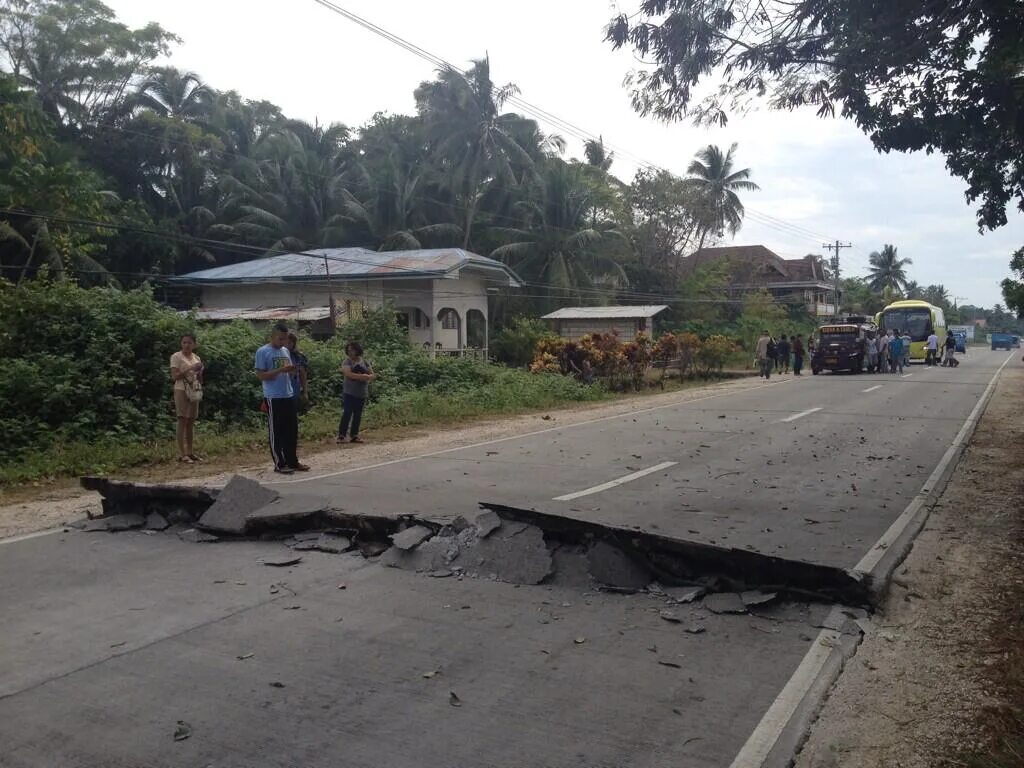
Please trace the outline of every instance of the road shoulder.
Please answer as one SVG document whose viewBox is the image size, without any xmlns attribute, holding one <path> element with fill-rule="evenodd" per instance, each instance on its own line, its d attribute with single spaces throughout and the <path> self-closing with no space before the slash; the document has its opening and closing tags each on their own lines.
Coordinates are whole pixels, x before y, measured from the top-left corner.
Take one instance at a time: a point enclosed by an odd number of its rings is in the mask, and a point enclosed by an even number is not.
<svg viewBox="0 0 1024 768">
<path fill-rule="evenodd" d="M 1024 619 L 1020 598 L 1024 591 L 1024 502 L 1024 367 L 1015 361 L 1003 372 L 992 399 L 965 454 L 905 562 L 896 571 L 890 591 L 863 642 L 834 687 L 796 763 L 799 768 L 865 768 L 964 765 L 968 756 L 987 755 L 999 748 L 1010 713 L 1021 706 L 1020 676 L 1013 682 L 1012 668 L 1020 675 L 1024 660 L 1018 642 Z"/>
</svg>

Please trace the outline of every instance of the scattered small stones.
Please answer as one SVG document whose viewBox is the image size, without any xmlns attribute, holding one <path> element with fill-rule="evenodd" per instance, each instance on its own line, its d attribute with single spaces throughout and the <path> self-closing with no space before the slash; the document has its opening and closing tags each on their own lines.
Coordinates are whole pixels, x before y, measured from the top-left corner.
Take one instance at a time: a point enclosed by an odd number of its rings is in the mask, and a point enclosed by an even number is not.
<svg viewBox="0 0 1024 768">
<path fill-rule="evenodd" d="M 660 618 L 668 622 L 673 623 L 680 623 L 681 619 L 672 611 L 666 610 L 662 610 L 659 614 Z"/>
<path fill-rule="evenodd" d="M 88 532 L 95 532 L 99 531 L 112 532 L 124 531 L 136 528 L 141 528 L 146 522 L 146 518 L 139 514 L 127 513 L 97 518 L 87 521 L 83 526 L 82 530 Z"/>
<path fill-rule="evenodd" d="M 241 661 L 247 660 L 254 657 L 255 654 L 251 652 L 239 655 L 236 658 Z"/>
<path fill-rule="evenodd" d="M 183 741 L 191 737 L 192 733 L 192 727 L 187 721 L 179 720 L 176 724 L 175 730 L 173 735 L 174 741 Z"/>
<path fill-rule="evenodd" d="M 658 660 L 657 664 L 664 666 L 679 669 L 683 666 L 675 662 L 663 660 Z"/>
<path fill-rule="evenodd" d="M 449 696 L 449 704 L 453 707 L 462 707 L 462 701 L 454 691 L 450 691 Z"/>
<path fill-rule="evenodd" d="M 574 643 L 578 645 L 584 644 L 586 642 L 586 638 L 581 636 L 574 639 Z"/>
<path fill-rule="evenodd" d="M 662 588 L 664 594 L 678 604 L 683 604 L 690 603 L 702 597 L 706 594 L 706 588 L 698 586 L 691 587 L 672 587 Z"/>
<path fill-rule="evenodd" d="M 703 634 L 706 630 L 706 626 L 698 624 L 694 624 L 685 628 L 684 631 L 689 634 Z"/>
<path fill-rule="evenodd" d="M 268 684 L 271 685 L 269 686 L 280 689 L 285 687 L 285 684 L 282 683 L 278 681 L 275 681 Z"/>
</svg>

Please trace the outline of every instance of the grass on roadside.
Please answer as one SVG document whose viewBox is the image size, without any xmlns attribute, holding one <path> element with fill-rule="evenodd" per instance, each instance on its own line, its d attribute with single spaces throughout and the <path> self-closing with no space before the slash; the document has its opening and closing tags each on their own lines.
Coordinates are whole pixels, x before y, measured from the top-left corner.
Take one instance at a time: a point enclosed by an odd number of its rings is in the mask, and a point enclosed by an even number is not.
<svg viewBox="0 0 1024 768">
<path fill-rule="evenodd" d="M 377 439 L 392 439 L 403 435 L 406 428 L 432 426 L 448 427 L 492 416 L 523 414 L 539 410 L 621 398 L 631 396 L 612 392 L 601 386 L 584 386 L 569 378 L 555 375 L 523 375 L 517 371 L 502 371 L 487 385 L 444 392 L 426 388 L 375 401 L 368 405 L 364 417 L 364 430 L 376 433 Z M 162 440 L 142 440 L 113 437 L 93 442 L 65 442 L 47 450 L 26 455 L 19 462 L 0 467 L 0 488 L 10 488 L 23 484 L 40 485 L 85 474 L 107 474 L 134 468 L 174 464 L 177 453 L 172 433 Z M 266 428 L 261 416 L 254 413 L 252 425 L 225 430 L 212 423 L 200 421 L 197 425 L 196 448 L 208 459 L 242 462 L 262 456 L 266 451 Z M 328 444 L 336 433 L 341 403 L 332 401 L 319 404 L 302 417 L 300 438 L 306 451 L 317 444 Z M 707 383 L 701 380 L 691 381 L 665 380 L 665 390 L 683 389 Z M 653 394 L 665 391 L 659 387 L 645 391 Z"/>
</svg>

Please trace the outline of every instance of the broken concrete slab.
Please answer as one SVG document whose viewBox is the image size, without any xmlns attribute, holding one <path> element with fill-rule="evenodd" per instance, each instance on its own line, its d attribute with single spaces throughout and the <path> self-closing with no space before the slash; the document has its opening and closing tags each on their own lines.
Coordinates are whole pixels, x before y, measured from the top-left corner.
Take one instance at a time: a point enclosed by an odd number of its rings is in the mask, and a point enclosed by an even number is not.
<svg viewBox="0 0 1024 768">
<path fill-rule="evenodd" d="M 713 613 L 720 614 L 743 614 L 747 612 L 747 607 L 739 594 L 731 592 L 724 592 L 707 595 L 704 599 L 702 605 Z"/>
<path fill-rule="evenodd" d="M 485 538 L 501 526 L 501 519 L 493 510 L 486 510 L 479 513 L 474 520 L 474 525 L 476 526 L 478 534 L 480 538 Z"/>
<path fill-rule="evenodd" d="M 772 602 L 777 599 L 778 595 L 776 592 L 764 592 L 757 590 L 748 590 L 740 593 L 740 597 L 744 605 L 748 607 L 752 607 L 766 604 Z"/>
<path fill-rule="evenodd" d="M 218 541 L 219 537 L 213 534 L 193 528 L 189 528 L 178 533 L 178 537 L 182 540 L 194 543 L 210 543 Z"/>
<path fill-rule="evenodd" d="M 589 571 L 593 579 L 600 584 L 621 589 L 638 591 L 646 587 L 651 581 L 651 574 L 649 568 L 628 555 L 619 548 L 603 541 L 599 541 L 587 551 L 587 556 Z"/>
<path fill-rule="evenodd" d="M 171 525 L 164 516 L 158 512 L 151 512 L 146 516 L 144 529 L 148 530 L 159 531 L 165 530 Z"/>
<path fill-rule="evenodd" d="M 329 500 L 324 497 L 304 494 L 295 494 L 277 498 L 261 507 L 251 509 L 245 517 L 245 531 L 256 532 L 272 529 L 294 529 L 308 523 L 330 507 Z"/>
<path fill-rule="evenodd" d="M 284 555 L 264 558 L 261 562 L 266 566 L 277 567 L 286 567 L 298 564 L 302 561 L 302 556 Z"/>
<path fill-rule="evenodd" d="M 790 598 L 864 606 L 872 605 L 873 596 L 863 575 L 840 568 L 767 555 L 754 551 L 674 538 L 565 516 L 482 501 L 481 507 L 496 512 L 503 521 L 528 523 L 540 528 L 549 542 L 557 544 L 585 545 L 593 541 L 607 541 L 650 569 L 661 584 L 704 584 L 709 590 L 737 592 L 758 588 L 766 592 L 773 591 Z"/>
<path fill-rule="evenodd" d="M 102 508 L 104 517 L 128 513 L 145 515 L 153 511 L 161 512 L 170 522 L 193 523 L 214 503 L 218 493 L 217 489 L 159 484 L 136 483 L 92 476 L 80 477 L 80 484 L 84 489 L 98 492 L 102 497 Z"/>
<path fill-rule="evenodd" d="M 538 584 L 552 572 L 552 557 L 540 529 L 526 524 L 502 526 L 485 538 L 480 538 L 476 527 L 463 528 L 456 535 L 443 535 L 445 530 L 412 550 L 402 550 L 396 547 L 389 549 L 381 560 L 383 565 L 433 574 L 444 570 L 460 572 L 471 577 L 490 578 L 516 584 Z"/>
<path fill-rule="evenodd" d="M 391 536 L 392 541 L 394 546 L 400 550 L 409 550 L 419 545 L 433 535 L 433 531 L 428 527 L 420 525 L 413 525 Z"/>
<path fill-rule="evenodd" d="M 266 488 L 257 482 L 235 474 L 229 481 L 213 504 L 209 507 L 198 521 L 197 526 L 203 529 L 223 533 L 241 535 L 246 533 L 249 515 L 280 498 L 280 494 L 273 490 Z"/>
<path fill-rule="evenodd" d="M 670 599 L 677 603 L 682 604 L 690 603 L 704 596 L 706 592 L 705 588 L 701 586 L 691 586 L 689 587 L 661 587 L 663 593 Z"/>
<path fill-rule="evenodd" d="M 352 548 L 352 542 L 349 537 L 337 534 L 324 532 L 320 535 L 316 543 L 316 549 L 323 552 L 334 554 L 340 554 L 345 552 Z"/>
<path fill-rule="evenodd" d="M 146 522 L 146 518 L 140 514 L 128 513 L 102 517 L 87 521 L 82 528 L 83 531 L 90 532 L 102 531 L 105 532 L 115 532 L 128 530 L 136 528 L 141 528 Z"/>
</svg>

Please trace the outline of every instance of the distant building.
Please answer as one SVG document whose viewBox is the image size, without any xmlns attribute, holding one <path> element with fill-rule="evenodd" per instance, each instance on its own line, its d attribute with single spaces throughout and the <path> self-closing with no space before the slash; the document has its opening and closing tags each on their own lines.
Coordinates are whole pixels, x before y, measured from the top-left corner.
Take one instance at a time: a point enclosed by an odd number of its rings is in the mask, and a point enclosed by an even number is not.
<svg viewBox="0 0 1024 768">
<path fill-rule="evenodd" d="M 683 277 L 689 276 L 702 267 L 715 264 L 728 265 L 730 276 L 727 292 L 731 298 L 741 298 L 746 294 L 766 290 L 780 302 L 803 304 L 809 314 L 820 317 L 837 315 L 833 297 L 834 286 L 826 277 L 820 261 L 812 256 L 794 259 L 784 259 L 762 245 L 747 245 L 703 248 L 681 261 Z"/>
<path fill-rule="evenodd" d="M 667 305 L 641 305 L 635 306 L 579 307 L 565 307 L 542 317 L 549 322 L 556 334 L 570 340 L 577 340 L 588 334 L 615 332 L 620 340 L 626 342 L 634 340 L 638 333 L 645 333 L 651 336 L 654 316 L 667 309 Z"/>
<path fill-rule="evenodd" d="M 488 289 L 520 287 L 522 282 L 510 268 L 500 262 L 460 249 L 434 249 L 382 252 L 358 248 L 333 248 L 278 255 L 195 272 L 167 279 L 166 286 L 182 309 L 192 308 L 198 318 L 213 321 L 243 320 L 258 321 L 282 320 L 306 324 L 313 336 L 329 334 L 333 302 L 336 322 L 362 313 L 364 308 L 395 307 L 398 322 L 408 329 L 412 343 L 442 354 L 486 353 L 489 335 Z"/>
</svg>

